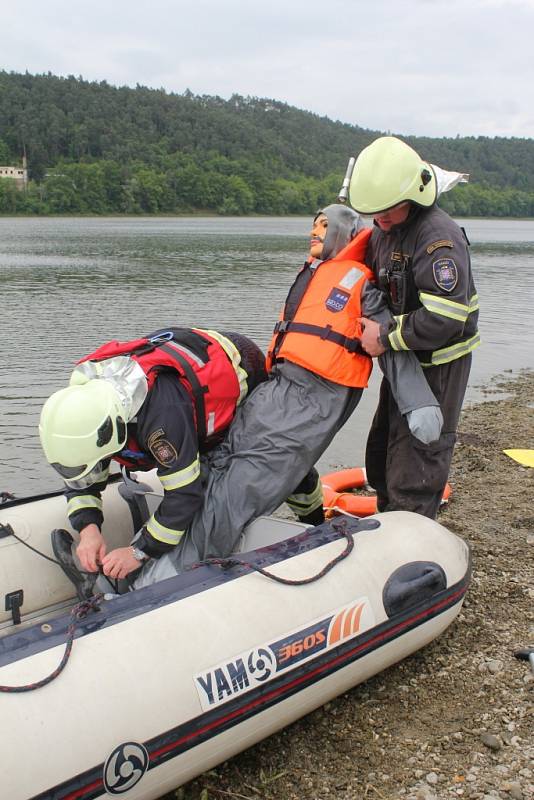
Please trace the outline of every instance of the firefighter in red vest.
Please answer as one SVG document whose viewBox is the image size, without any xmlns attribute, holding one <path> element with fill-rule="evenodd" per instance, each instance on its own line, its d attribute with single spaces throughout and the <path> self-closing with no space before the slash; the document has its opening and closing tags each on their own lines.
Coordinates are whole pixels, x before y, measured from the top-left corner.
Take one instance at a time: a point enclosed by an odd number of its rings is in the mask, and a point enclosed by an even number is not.
<svg viewBox="0 0 534 800">
<path fill-rule="evenodd" d="M 266 378 L 264 354 L 250 339 L 239 334 L 197 329 L 170 328 L 131 342 L 109 342 L 81 361 L 72 374 L 69 386 L 53 394 L 44 405 L 39 426 L 42 445 L 47 459 L 67 484 L 68 515 L 72 527 L 81 533 L 76 551 L 83 573 L 77 573 L 71 554 L 72 539 L 66 531 L 54 531 L 53 544 L 58 559 L 76 586 L 80 596 L 89 596 L 94 581 L 89 573 L 96 573 L 101 565 L 106 576 L 121 580 L 149 559 L 159 557 L 176 547 L 202 501 L 203 493 L 200 477 L 200 455 L 221 441 L 240 403 L 251 390 Z M 133 545 L 108 551 L 100 529 L 103 521 L 101 493 L 107 482 L 111 459 L 135 471 L 157 468 L 164 491 L 163 501 L 142 527 Z"/>
</svg>

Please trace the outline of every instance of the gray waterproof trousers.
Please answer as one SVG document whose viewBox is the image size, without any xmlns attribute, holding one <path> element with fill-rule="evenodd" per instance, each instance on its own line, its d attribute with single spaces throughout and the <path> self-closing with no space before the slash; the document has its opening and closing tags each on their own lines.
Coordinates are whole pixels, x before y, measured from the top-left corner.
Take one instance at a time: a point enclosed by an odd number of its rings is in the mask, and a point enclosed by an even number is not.
<svg viewBox="0 0 534 800">
<path fill-rule="evenodd" d="M 134 583 L 135 589 L 180 573 L 191 564 L 211 556 L 226 556 L 237 549 L 245 528 L 254 518 L 272 513 L 298 485 L 326 449 L 358 404 L 363 390 L 336 384 L 290 362 L 286 361 L 277 365 L 269 380 L 259 385 L 239 408 L 224 442 L 208 454 L 205 460 L 205 493 L 204 502 L 178 546 L 169 554 L 147 563 Z"/>
</svg>

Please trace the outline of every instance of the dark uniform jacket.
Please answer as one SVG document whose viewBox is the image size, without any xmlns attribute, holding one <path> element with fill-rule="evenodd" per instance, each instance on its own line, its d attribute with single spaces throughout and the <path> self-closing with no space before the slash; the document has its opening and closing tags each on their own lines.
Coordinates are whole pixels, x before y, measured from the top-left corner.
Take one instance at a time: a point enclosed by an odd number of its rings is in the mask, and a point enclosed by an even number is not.
<svg viewBox="0 0 534 800">
<path fill-rule="evenodd" d="M 158 477 L 164 487 L 164 495 L 160 505 L 144 527 L 142 534 L 136 545 L 150 556 L 157 557 L 170 550 L 177 544 L 202 501 L 202 491 L 200 478 L 199 445 L 191 398 L 176 374 L 162 372 L 158 376 L 134 422 L 128 424 L 129 433 L 135 425 L 135 437 L 145 456 L 143 469 L 158 467 Z M 105 481 L 83 490 L 67 490 L 69 520 L 76 531 L 81 531 L 87 524 L 94 523 L 101 527 L 103 520 L 101 493 L 106 485 Z"/>
<path fill-rule="evenodd" d="M 467 240 L 461 228 L 440 207 L 434 206 L 427 210 L 414 207 L 406 221 L 386 232 L 375 226 L 367 248 L 366 262 L 374 271 L 380 286 L 386 293 L 395 321 L 381 332 L 381 342 L 387 349 L 415 351 L 424 366 L 444 364 L 461 357 L 472 351 L 480 342 L 477 326 L 478 316 L 478 298 L 472 274 Z"/>
</svg>

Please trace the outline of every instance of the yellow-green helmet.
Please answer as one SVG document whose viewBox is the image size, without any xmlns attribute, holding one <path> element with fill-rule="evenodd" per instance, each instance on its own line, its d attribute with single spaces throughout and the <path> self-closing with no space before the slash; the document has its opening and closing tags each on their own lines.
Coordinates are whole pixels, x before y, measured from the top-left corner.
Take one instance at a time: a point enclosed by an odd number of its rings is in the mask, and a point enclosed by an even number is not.
<svg viewBox="0 0 534 800">
<path fill-rule="evenodd" d="M 47 460 L 68 483 L 74 484 L 93 470 L 104 459 L 121 450 L 127 439 L 127 415 L 119 394 L 109 381 L 102 379 L 93 379 L 81 385 L 73 385 L 53 393 L 44 404 L 40 417 L 39 430 L 41 442 Z"/>
<path fill-rule="evenodd" d="M 437 186 L 434 172 L 430 164 L 422 160 L 411 147 L 396 137 L 385 136 L 377 139 L 361 151 L 356 161 L 349 187 L 349 200 L 352 207 L 361 214 L 372 215 L 389 209 L 405 201 L 410 201 L 420 206 L 429 207 L 435 202 L 437 195 Z"/>
</svg>

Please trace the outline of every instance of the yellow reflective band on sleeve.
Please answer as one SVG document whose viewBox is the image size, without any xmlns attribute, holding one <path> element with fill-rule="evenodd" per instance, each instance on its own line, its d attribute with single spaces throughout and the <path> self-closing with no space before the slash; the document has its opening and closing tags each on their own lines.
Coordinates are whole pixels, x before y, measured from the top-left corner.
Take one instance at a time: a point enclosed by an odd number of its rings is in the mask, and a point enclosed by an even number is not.
<svg viewBox="0 0 534 800">
<path fill-rule="evenodd" d="M 469 309 L 469 313 L 473 312 L 477 310 L 479 310 L 479 299 L 477 294 L 475 294 L 470 300 Z"/>
<path fill-rule="evenodd" d="M 96 509 L 102 512 L 102 500 L 92 495 L 81 495 L 69 499 L 67 505 L 67 514 L 69 516 L 83 509 L 90 508 Z"/>
<path fill-rule="evenodd" d="M 200 466 L 199 457 L 197 456 L 196 460 L 189 466 L 183 469 L 168 475 L 158 476 L 161 483 L 165 491 L 171 491 L 181 488 L 194 482 L 200 476 Z"/>
<path fill-rule="evenodd" d="M 167 528 L 157 521 L 153 515 L 146 524 L 146 528 L 149 534 L 155 539 L 168 545 L 176 546 L 180 541 L 185 531 L 183 530 L 178 530 Z"/>
<path fill-rule="evenodd" d="M 236 404 L 239 405 L 247 393 L 248 388 L 247 381 L 247 373 L 241 366 L 241 354 L 235 345 L 226 337 L 216 331 L 206 329 L 204 330 L 197 328 L 200 333 L 205 332 L 219 343 L 226 353 L 232 364 L 238 379 L 240 390 L 240 395 Z"/>
<path fill-rule="evenodd" d="M 464 322 L 466 321 L 470 311 L 470 307 L 453 301 L 443 297 L 429 294 L 423 292 L 419 292 L 419 298 L 424 307 L 430 312 L 449 318 Z"/>
<path fill-rule="evenodd" d="M 293 512 L 299 516 L 303 516 L 312 512 L 323 505 L 323 495 L 321 482 L 319 480 L 316 486 L 312 492 L 306 494 L 306 493 L 293 494 L 288 497 L 286 502 Z"/>
<path fill-rule="evenodd" d="M 432 353 L 432 358 L 430 363 L 421 363 L 421 367 L 427 367 L 439 365 L 453 361 L 466 355 L 480 345 L 480 335 L 478 332 L 472 337 L 462 342 L 457 343 L 451 346 L 437 350 Z"/>
<path fill-rule="evenodd" d="M 388 338 L 391 346 L 393 350 L 397 351 L 404 350 L 406 351 L 410 349 L 406 344 L 402 336 L 401 332 L 404 319 L 405 315 L 399 315 L 394 318 L 398 326 L 389 334 Z"/>
</svg>

